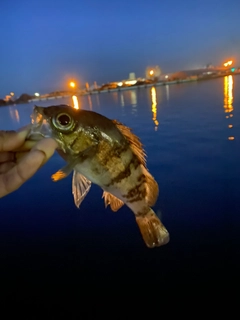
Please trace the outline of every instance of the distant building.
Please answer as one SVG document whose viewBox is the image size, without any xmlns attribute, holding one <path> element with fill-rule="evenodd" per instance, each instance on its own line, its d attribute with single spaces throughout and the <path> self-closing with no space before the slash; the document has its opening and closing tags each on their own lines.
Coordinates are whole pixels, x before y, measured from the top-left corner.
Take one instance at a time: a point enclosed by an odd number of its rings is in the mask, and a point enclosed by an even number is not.
<svg viewBox="0 0 240 320">
<path fill-rule="evenodd" d="M 135 80 L 136 78 L 135 74 L 136 73 L 132 72 L 130 73 L 129 74 L 129 80 Z"/>
<path fill-rule="evenodd" d="M 151 66 L 147 67 L 145 71 L 145 75 L 146 79 L 157 80 L 159 80 L 159 78 L 161 74 L 161 68 L 160 70 L 159 66 Z"/>
</svg>

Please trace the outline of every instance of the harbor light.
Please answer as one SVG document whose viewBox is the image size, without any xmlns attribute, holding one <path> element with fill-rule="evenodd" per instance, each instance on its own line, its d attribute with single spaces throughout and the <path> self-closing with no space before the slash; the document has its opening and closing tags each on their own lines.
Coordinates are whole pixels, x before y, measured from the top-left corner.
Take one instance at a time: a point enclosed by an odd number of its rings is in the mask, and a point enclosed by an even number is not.
<svg viewBox="0 0 240 320">
<path fill-rule="evenodd" d="M 146 79 L 157 80 L 158 80 L 161 74 L 162 73 L 160 68 L 158 67 L 160 66 L 148 66 L 145 71 L 145 75 Z"/>
<path fill-rule="evenodd" d="M 75 88 L 76 85 L 75 82 L 72 81 L 69 83 L 70 87 Z"/>
<path fill-rule="evenodd" d="M 33 94 L 37 97 L 39 97 L 41 95 L 38 93 Z"/>
<path fill-rule="evenodd" d="M 124 82 L 126 83 L 124 84 L 129 85 L 133 85 L 137 83 L 137 80 L 128 80 Z"/>
<path fill-rule="evenodd" d="M 223 64 L 225 68 L 226 67 L 232 65 L 233 61 L 231 60 L 229 61 L 228 61 Z"/>
</svg>

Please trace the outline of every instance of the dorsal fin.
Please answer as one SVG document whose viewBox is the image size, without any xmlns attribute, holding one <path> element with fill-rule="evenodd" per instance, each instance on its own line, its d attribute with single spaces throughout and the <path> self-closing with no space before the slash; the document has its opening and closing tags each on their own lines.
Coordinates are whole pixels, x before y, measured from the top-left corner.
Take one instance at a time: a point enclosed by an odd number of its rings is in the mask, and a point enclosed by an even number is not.
<svg viewBox="0 0 240 320">
<path fill-rule="evenodd" d="M 106 208 L 109 204 L 113 212 L 115 212 L 119 209 L 124 205 L 124 202 L 116 197 L 114 196 L 110 193 L 106 191 L 105 192 L 104 190 L 102 198 L 103 197 L 104 198 L 105 206 Z"/>
<path fill-rule="evenodd" d="M 144 172 L 146 180 L 146 186 L 147 190 L 146 199 L 147 203 L 150 207 L 154 206 L 157 200 L 159 193 L 159 188 L 157 183 L 153 177 L 148 171 L 145 167 L 144 170 L 145 168 Z"/>
<path fill-rule="evenodd" d="M 139 138 L 134 134 L 132 132 L 130 128 L 124 125 L 116 120 L 113 120 L 113 122 L 117 127 L 119 130 L 129 142 L 130 143 L 130 147 L 135 155 L 136 155 L 141 164 L 145 167 L 146 167 L 146 155 L 141 142 Z"/>
</svg>

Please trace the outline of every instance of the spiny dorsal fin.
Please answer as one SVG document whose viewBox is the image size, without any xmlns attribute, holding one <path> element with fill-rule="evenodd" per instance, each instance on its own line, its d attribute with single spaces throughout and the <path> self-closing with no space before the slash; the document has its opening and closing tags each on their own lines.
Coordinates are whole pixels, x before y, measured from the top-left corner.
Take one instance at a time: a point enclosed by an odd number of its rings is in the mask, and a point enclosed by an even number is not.
<svg viewBox="0 0 240 320">
<path fill-rule="evenodd" d="M 124 204 L 124 202 L 119 199 L 111 194 L 111 193 L 105 191 L 104 190 L 102 198 L 103 197 L 104 198 L 105 206 L 106 208 L 109 204 L 111 208 L 115 213 L 118 209 L 120 209 Z"/>
<path fill-rule="evenodd" d="M 132 132 L 130 128 L 124 125 L 116 120 L 113 120 L 113 122 L 117 127 L 119 130 L 129 142 L 130 143 L 130 147 L 135 155 L 136 155 L 141 164 L 145 167 L 146 167 L 146 155 L 141 142 L 139 138 L 134 134 Z"/>
</svg>

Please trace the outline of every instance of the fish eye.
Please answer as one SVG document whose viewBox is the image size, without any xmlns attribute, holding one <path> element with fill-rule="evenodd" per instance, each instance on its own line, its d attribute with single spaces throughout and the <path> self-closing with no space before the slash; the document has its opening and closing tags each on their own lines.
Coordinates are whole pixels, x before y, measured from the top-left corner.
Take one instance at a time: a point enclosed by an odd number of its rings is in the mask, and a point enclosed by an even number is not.
<svg viewBox="0 0 240 320">
<path fill-rule="evenodd" d="M 71 116 L 65 113 L 61 113 L 52 119 L 53 124 L 56 128 L 61 130 L 66 131 L 71 130 L 74 125 L 74 121 Z"/>
<path fill-rule="evenodd" d="M 65 126 L 69 124 L 71 120 L 71 119 L 68 115 L 64 114 L 62 114 L 58 116 L 57 119 L 57 120 L 61 126 Z"/>
</svg>

